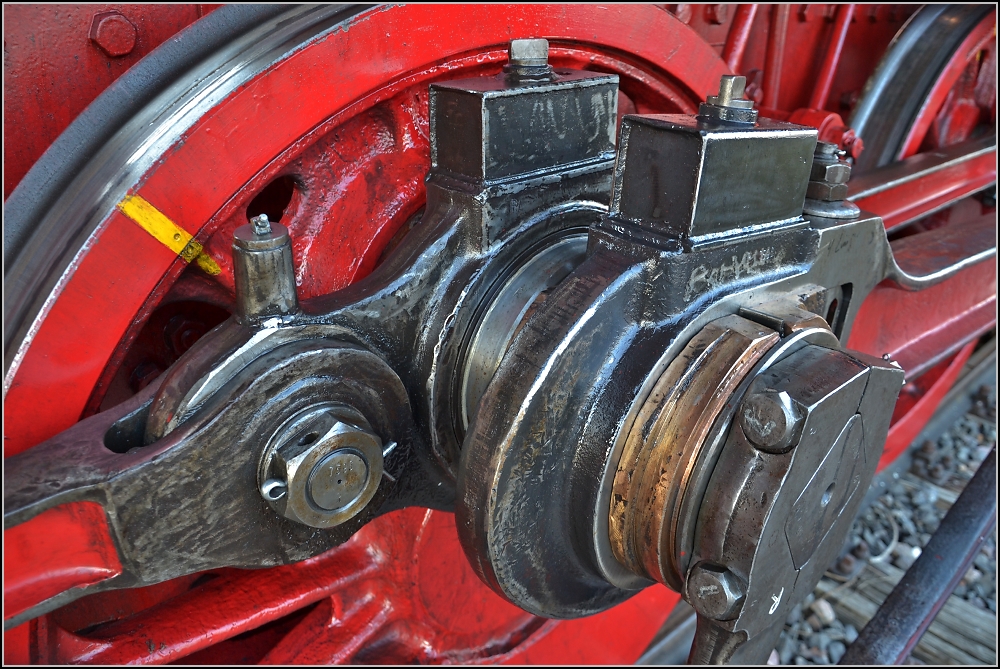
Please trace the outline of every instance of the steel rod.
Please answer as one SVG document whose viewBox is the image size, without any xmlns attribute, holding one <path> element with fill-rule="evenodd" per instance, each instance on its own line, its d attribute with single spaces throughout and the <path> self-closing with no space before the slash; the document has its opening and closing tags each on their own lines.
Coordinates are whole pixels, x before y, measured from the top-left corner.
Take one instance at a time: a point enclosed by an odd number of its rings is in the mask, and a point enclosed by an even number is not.
<svg viewBox="0 0 1000 669">
<path fill-rule="evenodd" d="M 747 45 L 753 22 L 758 8 L 758 4 L 742 4 L 738 7 L 723 50 L 722 56 L 731 72 L 737 72 Z"/>
<path fill-rule="evenodd" d="M 779 108 L 780 81 L 781 77 L 785 44 L 790 11 L 790 5 L 777 5 L 772 8 L 770 31 L 768 39 L 766 57 L 764 91 L 764 98 L 762 106 L 772 108 Z"/>
</svg>

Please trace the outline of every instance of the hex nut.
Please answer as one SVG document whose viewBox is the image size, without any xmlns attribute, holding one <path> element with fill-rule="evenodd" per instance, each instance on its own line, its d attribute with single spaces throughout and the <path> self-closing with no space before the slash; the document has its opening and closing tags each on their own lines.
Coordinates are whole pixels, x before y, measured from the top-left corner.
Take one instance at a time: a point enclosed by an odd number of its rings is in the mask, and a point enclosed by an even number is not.
<svg viewBox="0 0 1000 669">
<path fill-rule="evenodd" d="M 802 423 L 801 412 L 797 411 L 794 401 L 787 392 L 764 391 L 751 394 L 745 398 L 740 408 L 740 424 L 747 439 L 759 450 L 770 453 L 785 453 L 793 447 Z"/>
<path fill-rule="evenodd" d="M 851 166 L 844 162 L 829 162 L 817 160 L 813 163 L 810 178 L 811 181 L 824 182 L 830 184 L 846 184 L 849 180 L 851 173 Z"/>
<path fill-rule="evenodd" d="M 742 607 L 745 598 L 746 590 L 744 583 L 736 574 L 721 566 L 703 562 L 695 566 L 690 572 L 686 583 L 687 599 L 698 613 L 714 620 L 724 621 L 736 618 Z"/>
<path fill-rule="evenodd" d="M 809 181 L 805 197 L 812 199 L 830 202 L 841 201 L 845 199 L 847 195 L 847 187 L 846 183 L 832 184 L 816 181 Z"/>
<path fill-rule="evenodd" d="M 265 450 L 259 472 L 260 492 L 265 501 L 277 512 L 288 519 L 314 527 L 323 528 L 336 526 L 356 516 L 375 496 L 383 470 L 382 442 L 361 414 L 350 407 L 330 403 L 311 407 L 295 415 L 279 428 Z"/>
<path fill-rule="evenodd" d="M 89 38 L 108 56 L 114 58 L 126 56 L 132 52 L 136 44 L 137 38 L 137 27 L 119 12 L 113 10 L 94 14 L 89 34 Z"/>
</svg>

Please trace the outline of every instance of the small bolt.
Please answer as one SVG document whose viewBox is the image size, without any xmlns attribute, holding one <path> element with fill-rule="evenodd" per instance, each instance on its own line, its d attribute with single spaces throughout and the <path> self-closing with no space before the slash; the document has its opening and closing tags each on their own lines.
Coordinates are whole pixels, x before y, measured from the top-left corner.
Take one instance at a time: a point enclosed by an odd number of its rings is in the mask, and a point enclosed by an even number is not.
<svg viewBox="0 0 1000 669">
<path fill-rule="evenodd" d="M 746 80 L 745 76 L 729 75 L 723 75 L 720 80 L 719 91 L 717 95 L 707 97 L 706 102 L 699 106 L 699 117 L 712 120 L 743 125 L 752 125 L 757 121 L 758 111 L 753 109 L 754 101 L 744 99 Z"/>
<path fill-rule="evenodd" d="M 515 39 L 510 42 L 509 47 L 509 61 L 511 65 L 522 67 L 542 67 L 548 65 L 548 59 L 549 45 L 547 39 Z"/>
<path fill-rule="evenodd" d="M 710 96 L 706 99 L 708 103 L 724 107 L 731 107 L 748 108 L 752 106 L 752 102 L 743 99 L 747 79 L 743 76 L 733 75 L 722 75 L 720 82 L 719 92 L 717 96 Z"/>
<path fill-rule="evenodd" d="M 176 315 L 169 320 L 164 330 L 164 338 L 176 356 L 180 356 L 188 350 L 202 336 L 209 330 L 206 325 L 199 321 L 190 319 L 183 315 Z"/>
<path fill-rule="evenodd" d="M 848 188 L 846 183 L 835 184 L 818 181 L 810 181 L 807 186 L 806 197 L 810 199 L 828 202 L 838 202 L 842 201 L 846 198 Z"/>
<path fill-rule="evenodd" d="M 708 618 L 721 621 L 734 619 L 742 607 L 745 597 L 745 587 L 740 578 L 724 567 L 707 563 L 700 563 L 693 568 L 688 577 L 686 585 L 688 600 L 697 611 Z"/>
<path fill-rule="evenodd" d="M 508 45 L 509 62 L 503 69 L 513 83 L 539 81 L 549 81 L 554 78 L 553 69 L 548 63 L 549 47 L 547 39 L 514 39 Z"/>
<path fill-rule="evenodd" d="M 262 213 L 250 219 L 250 223 L 253 229 L 254 234 L 260 236 L 266 236 L 271 234 L 272 230 L 268 216 Z"/>
<path fill-rule="evenodd" d="M 133 51 L 137 38 L 137 29 L 128 19 L 119 12 L 114 10 L 95 14 L 93 18 L 89 34 L 89 38 L 110 57 L 116 58 L 128 55 Z"/>
<path fill-rule="evenodd" d="M 764 391 L 752 394 L 744 400 L 740 412 L 741 426 L 746 437 L 757 449 L 770 453 L 784 453 L 791 447 L 801 421 L 787 392 Z"/>
<path fill-rule="evenodd" d="M 138 392 L 147 386 L 159 376 L 164 370 L 157 362 L 146 361 L 139 364 L 133 372 L 130 378 L 130 385 L 134 393 Z"/>
</svg>

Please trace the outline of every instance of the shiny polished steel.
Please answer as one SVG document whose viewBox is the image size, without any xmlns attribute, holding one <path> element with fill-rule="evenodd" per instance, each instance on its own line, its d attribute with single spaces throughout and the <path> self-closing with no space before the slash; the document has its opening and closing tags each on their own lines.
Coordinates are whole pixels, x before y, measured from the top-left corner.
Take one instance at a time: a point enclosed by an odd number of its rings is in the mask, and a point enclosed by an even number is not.
<svg viewBox="0 0 1000 669">
<path fill-rule="evenodd" d="M 511 341 L 540 302 L 557 285 L 585 259 L 588 236 L 578 233 L 560 239 L 533 256 L 504 283 L 476 328 L 464 363 L 461 392 L 462 427 L 466 428 Z"/>
<path fill-rule="evenodd" d="M 750 442 L 760 450 L 770 453 L 781 453 L 792 447 L 801 428 L 801 412 L 787 392 L 764 391 L 749 395 L 743 402 L 740 409 L 740 425 Z"/>
<path fill-rule="evenodd" d="M 758 111 L 753 108 L 754 102 L 743 98 L 746 82 L 745 76 L 722 75 L 718 95 L 707 97 L 706 102 L 701 104 L 699 108 L 699 116 L 706 120 L 743 126 L 752 127 L 758 118 Z"/>
<path fill-rule="evenodd" d="M 734 618 L 745 600 L 746 588 L 740 578 L 725 568 L 708 563 L 700 563 L 693 568 L 688 577 L 687 588 L 691 598 L 691 604 L 699 614 L 715 620 L 725 621 Z"/>
<path fill-rule="evenodd" d="M 804 417 L 801 434 L 790 451 L 763 457 L 739 424 L 733 427 L 716 465 L 700 508 L 692 562 L 707 561 L 724 567 L 746 582 L 746 600 L 738 615 L 727 621 L 716 619 L 699 624 L 691 658 L 750 663 L 761 662 L 773 647 L 790 607 L 812 589 L 839 550 L 874 472 L 888 430 L 890 414 L 903 380 L 903 371 L 885 362 L 862 354 L 809 344 L 785 355 L 770 368 L 757 374 L 747 392 L 750 397 L 769 390 L 786 393 Z M 697 595 L 689 575 L 684 594 L 694 606 Z"/>
<path fill-rule="evenodd" d="M 263 214 L 235 230 L 232 250 L 236 300 L 236 318 L 241 324 L 252 325 L 270 317 L 290 317 L 299 311 L 291 244 L 287 228 L 277 223 L 271 224 Z"/>
</svg>

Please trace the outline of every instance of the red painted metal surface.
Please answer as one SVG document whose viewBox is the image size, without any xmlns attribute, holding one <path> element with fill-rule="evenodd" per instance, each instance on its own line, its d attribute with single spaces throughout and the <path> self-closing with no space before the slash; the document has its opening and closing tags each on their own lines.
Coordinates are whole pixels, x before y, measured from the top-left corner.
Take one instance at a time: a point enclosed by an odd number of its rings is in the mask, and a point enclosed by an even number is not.
<svg viewBox="0 0 1000 669">
<path fill-rule="evenodd" d="M 166 39 L 218 6 L 189 4 L 129 5 L 125 4 L 65 5 L 49 4 L 5 4 L 3 9 L 4 29 L 4 116 L 17 122 L 4 124 L 4 200 L 8 196 L 42 153 L 83 109 L 117 78 Z"/>
<path fill-rule="evenodd" d="M 698 36 L 664 12 L 651 7 L 606 9 L 559 7 L 538 9 L 493 5 L 456 15 L 451 8 L 407 6 L 361 15 L 348 30 L 297 51 L 214 108 L 136 186 L 136 192 L 201 241 L 218 263 L 228 263 L 228 226 L 239 220 L 252 196 L 272 180 L 311 143 L 332 132 L 332 142 L 352 137 L 337 130 L 357 115 L 371 113 L 373 147 L 387 166 L 400 154 L 426 147 L 426 132 L 393 134 L 386 126 L 414 115 L 413 124 L 426 124 L 426 86 L 428 81 L 496 71 L 505 55 L 502 46 L 512 34 L 550 36 L 556 65 L 620 71 L 623 89 L 641 113 L 652 108 L 690 112 L 716 85 L 726 66 Z M 24 356 L 5 399 L 9 419 L 4 447 L 6 457 L 41 441 L 78 421 L 123 336 L 142 325 L 150 300 L 154 305 L 185 267 L 177 257 L 116 210 L 111 212 L 55 301 Z M 393 181 L 366 180 L 352 168 L 355 155 L 331 167 L 326 179 L 347 172 L 331 196 L 303 189 L 303 208 L 324 207 L 324 216 L 292 220 L 300 295 L 304 298 L 361 277 L 359 270 L 372 267 L 384 244 L 423 201 L 422 179 L 430 162 L 420 165 L 404 157 L 411 170 Z M 350 261 L 339 265 L 323 253 L 337 253 L 346 245 Z M 299 95 L 299 80 L 312 79 L 310 96 Z M 323 77 L 310 76 L 335 61 L 339 68 Z M 400 51 L 395 48 L 400 40 L 422 47 Z M 625 62 L 605 53 L 632 52 Z M 212 188 L 205 188 L 204 171 L 211 168 Z M 435 31 L 442 22 L 453 24 L 455 30 Z M 327 243 L 312 245 L 318 231 Z M 322 271 L 308 271 L 312 262 L 320 262 Z"/>
<path fill-rule="evenodd" d="M 856 200 L 858 206 L 883 218 L 887 230 L 891 231 L 981 190 L 997 180 L 996 155 L 995 150 L 925 176 L 908 181 L 893 187 Z"/>
<path fill-rule="evenodd" d="M 846 38 L 855 10 L 855 4 L 846 4 L 838 8 L 836 21 L 831 40 L 827 48 L 821 68 L 808 106 L 813 109 L 823 109 L 826 105 L 843 49 Z"/>
<path fill-rule="evenodd" d="M 242 647 L 245 662 L 321 664 L 376 661 L 395 664 L 453 662 L 588 662 L 629 663 L 635 660 L 679 596 L 658 585 L 610 611 L 582 621 L 558 622 L 537 618 L 507 603 L 481 583 L 469 565 L 458 542 L 452 514 L 410 508 L 384 516 L 361 530 L 346 544 L 302 563 L 265 570 L 223 570 L 212 577 L 186 582 L 188 587 L 130 616 L 108 622 L 92 632 L 75 632 L 72 627 L 81 623 L 62 612 L 45 616 L 36 622 L 37 648 L 33 661 L 47 663 L 147 664 L 184 659 L 186 663 L 204 663 Z M 283 628 L 281 636 L 268 644 L 255 644 L 252 640 L 268 631 L 252 632 L 275 622 Z M 596 653 L 579 639 L 588 631 L 608 640 Z M 81 602 L 75 608 L 108 609 L 99 602 Z M 613 638 L 602 629 L 611 624 L 617 630 Z M 108 593 L 90 597 L 106 600 Z"/>
<path fill-rule="evenodd" d="M 730 69 L 735 72 L 740 71 L 740 66 L 749 38 L 758 7 L 756 4 L 743 4 L 738 7 L 722 53 L 722 58 Z"/>
<path fill-rule="evenodd" d="M 833 6 L 755 7 L 673 5 L 675 15 L 654 7 L 479 6 L 460 13 L 449 7 L 397 7 L 365 13 L 343 30 L 291 54 L 212 109 L 133 189 L 195 235 L 223 268 L 214 293 L 231 300 L 228 239 L 267 184 L 290 185 L 277 210 L 292 229 L 300 294 L 308 297 L 342 287 L 370 273 L 395 235 L 423 204 L 423 177 L 427 169 L 426 85 L 432 80 L 496 73 L 505 57 L 504 44 L 512 37 L 545 36 L 551 40 L 554 65 L 615 72 L 622 76 L 620 111 L 691 113 L 732 63 L 750 80 L 749 95 L 764 93 L 785 118 L 793 113 L 844 145 L 843 117 L 891 37 L 915 7 L 883 6 L 861 7 L 838 33 Z M 464 558 L 449 514 L 409 509 L 378 519 L 343 546 L 301 564 L 259 571 L 225 570 L 132 591 L 97 594 L 5 633 L 5 661 L 130 663 L 167 662 L 453 662 L 618 663 L 634 661 L 679 597 L 658 586 L 603 614 L 579 621 L 543 621 L 509 606 L 476 579 Z M 156 326 L 171 290 L 182 282 L 205 281 L 119 213 L 110 212 L 32 340 L 5 400 L 5 456 L 21 451 L 132 392 L 126 384 L 141 363 L 145 328 Z M 982 264 L 927 292 L 909 293 L 881 285 L 862 309 L 850 345 L 877 355 L 889 351 L 918 362 L 947 354 L 995 321 L 996 270 Z M 889 435 L 893 445 L 929 416 L 954 379 L 947 361 L 927 374 Z M 981 184 L 987 168 L 979 164 L 947 181 L 964 184 L 896 213 L 908 197 L 887 192 L 862 206 L 901 221 Z M 995 110 L 978 69 L 973 88 L 978 107 Z M 961 105 L 944 102 L 930 127 L 959 118 Z M 827 90 L 825 110 L 808 108 L 818 74 Z M 144 46 L 142 25 L 120 6 L 115 6 L 139 29 L 134 53 Z M 64 88 L 37 104 L 66 105 Z M 43 532 L 33 521 L 18 527 L 30 538 Z M 833 66 L 826 44 L 844 43 Z M 31 580 L 32 562 L 21 559 L 22 579 Z M 39 135 L 32 149 L 51 142 L 52 133 Z M 87 49 L 107 54 L 88 34 Z M 81 107 L 58 117 L 63 128 Z M 300 95 L 302 80 L 310 81 L 310 96 Z M 81 563 L 66 556 L 63 568 Z"/>
<path fill-rule="evenodd" d="M 111 537 L 103 507 L 96 502 L 73 502 L 50 509 L 34 517 L 30 522 L 15 526 L 4 532 L 4 620 L 21 613 L 37 603 L 71 588 L 88 586 L 121 574 L 122 567 Z"/>
</svg>

